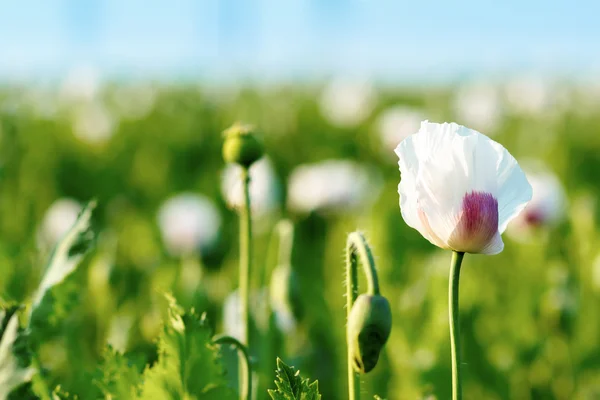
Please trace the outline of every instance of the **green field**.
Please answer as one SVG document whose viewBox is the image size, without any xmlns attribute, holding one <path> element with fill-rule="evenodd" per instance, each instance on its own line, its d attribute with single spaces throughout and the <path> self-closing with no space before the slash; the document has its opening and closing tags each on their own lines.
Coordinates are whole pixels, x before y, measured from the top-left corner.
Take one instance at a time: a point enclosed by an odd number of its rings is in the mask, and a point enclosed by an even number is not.
<svg viewBox="0 0 600 400">
<path fill-rule="evenodd" d="M 235 170 L 227 172 L 221 153 L 222 131 L 238 120 L 257 126 L 269 161 L 254 195 L 254 261 L 251 273 L 252 323 L 250 352 L 255 360 L 255 399 L 268 399 L 267 389 L 274 389 L 276 356 L 300 370 L 303 377 L 318 381 L 323 400 L 347 399 L 345 322 L 344 249 L 348 233 L 360 229 L 366 236 L 374 252 L 382 292 L 392 305 L 393 325 L 390 338 L 374 371 L 361 376 L 363 400 L 377 395 L 387 399 L 450 399 L 451 387 L 450 348 L 448 328 L 448 271 L 451 254 L 432 245 L 402 220 L 397 189 L 400 178 L 394 147 L 409 118 L 456 122 L 482 131 L 505 146 L 523 166 L 542 164 L 560 183 L 566 196 L 550 219 L 508 228 L 504 251 L 497 256 L 466 255 L 462 271 L 460 299 L 465 399 L 600 399 L 600 88 L 564 83 L 535 87 L 501 83 L 479 87 L 412 87 L 364 86 L 324 88 L 318 84 L 252 87 L 111 83 L 96 87 L 33 88 L 7 85 L 0 90 L 0 297 L 3 307 L 20 304 L 30 305 L 53 246 L 73 220 L 78 206 L 97 200 L 93 220 L 98 239 L 77 270 L 53 289 L 39 322 L 31 327 L 29 349 L 41 372 L 32 385 L 21 386 L 11 399 L 32 398 L 60 386 L 60 397 L 85 399 L 110 398 L 106 366 L 107 345 L 124 354 L 133 376 L 157 360 L 157 338 L 167 314 L 166 292 L 185 310 L 194 309 L 216 333 L 233 333 L 237 323 L 224 320 L 225 305 L 238 285 L 238 218 L 222 182 L 236 180 Z M 270 321 L 269 284 L 277 262 L 278 244 L 274 230 L 280 219 L 289 219 L 295 228 L 291 261 L 299 294 L 293 323 L 280 316 L 280 324 Z M 176 194 L 199 195 L 216 209 L 219 220 L 171 221 L 175 244 L 166 243 L 159 213 L 164 202 Z M 237 361 L 225 350 L 222 361 L 230 386 L 236 390 Z M 205 243 L 188 243 L 198 231 L 209 232 Z M 61 198 L 63 207 L 49 217 L 48 210 Z M 24 327 L 28 308 L 19 312 Z M 307 172 L 313 163 L 322 168 Z M 204 375 L 202 364 L 194 372 Z"/>
</svg>

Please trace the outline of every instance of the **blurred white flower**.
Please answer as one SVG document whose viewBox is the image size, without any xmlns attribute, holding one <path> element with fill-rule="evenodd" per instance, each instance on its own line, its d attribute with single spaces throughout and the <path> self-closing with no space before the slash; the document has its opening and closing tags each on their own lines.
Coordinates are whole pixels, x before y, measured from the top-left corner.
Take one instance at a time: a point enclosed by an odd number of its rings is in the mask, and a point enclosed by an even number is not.
<svg viewBox="0 0 600 400">
<path fill-rule="evenodd" d="M 242 313 L 239 292 L 237 288 L 227 296 L 224 302 L 223 309 L 223 329 L 224 333 L 243 342 L 244 338 L 243 325 L 241 321 L 242 317 Z M 267 288 L 263 288 L 250 294 L 250 317 L 258 326 L 265 327 L 268 321 L 266 320 L 267 313 L 260 313 L 256 311 L 264 308 L 267 294 Z"/>
<path fill-rule="evenodd" d="M 288 196 L 288 205 L 290 209 L 299 212 L 323 211 L 332 212 L 356 211 L 362 208 L 368 203 L 377 199 L 380 188 L 380 177 L 365 167 L 355 162 L 347 160 L 328 160 L 308 165 L 302 165 L 296 168 L 289 177 Z"/>
<path fill-rule="evenodd" d="M 546 81 L 541 78 L 535 77 L 522 77 L 508 82 L 505 88 L 505 95 L 508 106 L 515 112 L 524 114 L 535 115 L 541 114 L 546 111 L 554 105 L 555 101 L 553 94 L 551 85 Z"/>
<path fill-rule="evenodd" d="M 280 199 L 280 186 L 270 160 L 266 156 L 250 166 L 250 189 L 249 187 L 251 205 L 253 216 L 258 218 L 270 213 L 278 207 Z M 221 187 L 223 196 L 226 200 L 230 207 L 236 208 L 241 207 L 243 200 L 243 190 L 241 178 L 241 167 L 236 164 L 228 164 L 222 174 L 222 183 Z"/>
<path fill-rule="evenodd" d="M 598 293 L 600 293 L 600 254 L 599 254 L 594 261 L 592 265 L 592 288 Z"/>
<path fill-rule="evenodd" d="M 113 117 L 105 106 L 98 102 L 91 102 L 80 106 L 74 115 L 73 126 L 73 132 L 75 136 L 81 140 L 92 144 L 106 142 L 112 135 L 115 128 L 115 121 Z"/>
<path fill-rule="evenodd" d="M 421 121 L 425 119 L 424 113 L 420 110 L 404 106 L 394 106 L 387 109 L 378 117 L 377 124 L 377 128 L 384 146 L 385 153 L 396 148 L 397 144 L 412 134 L 416 133 L 419 129 Z"/>
<path fill-rule="evenodd" d="M 63 101 L 70 103 L 78 103 L 84 101 L 93 101 L 98 94 L 101 86 L 100 76 L 98 70 L 92 66 L 86 65 L 82 65 L 76 67 L 69 71 L 64 81 L 60 90 L 60 96 Z"/>
<path fill-rule="evenodd" d="M 485 132 L 492 136 L 497 130 L 503 118 L 503 112 L 501 100 L 497 88 L 491 84 L 476 83 L 462 86 L 457 91 L 454 100 L 453 106 L 458 122 L 465 125 L 472 126 L 474 129 Z"/>
<path fill-rule="evenodd" d="M 123 118 L 133 120 L 143 118 L 151 112 L 155 104 L 157 94 L 157 90 L 153 86 L 137 84 L 138 85 L 125 85 L 117 87 L 114 92 L 113 95 L 117 113 Z"/>
<path fill-rule="evenodd" d="M 358 125 L 366 119 L 371 114 L 376 102 L 376 94 L 372 85 L 366 81 L 354 81 L 339 79 L 335 79 L 326 86 L 321 95 L 320 102 L 320 107 L 322 115 L 333 125 L 339 127 L 350 128 Z"/>
<path fill-rule="evenodd" d="M 82 209 L 81 204 L 75 200 L 68 198 L 62 198 L 55 201 L 46 212 L 41 225 L 39 233 L 39 238 L 41 241 L 43 246 L 52 247 L 57 244 L 59 240 L 63 237 L 76 221 L 78 215 Z"/>
<path fill-rule="evenodd" d="M 159 210 L 157 219 L 164 243 L 169 253 L 175 256 L 182 256 L 191 254 L 197 251 L 202 251 L 210 248 L 217 242 L 221 226 L 221 217 L 215 205 L 209 199 L 204 196 L 191 193 L 183 193 L 172 197 L 163 203 Z"/>
<path fill-rule="evenodd" d="M 396 150 L 399 160 L 401 179 L 398 189 L 402 216 L 407 224 L 418 231 L 433 244 L 444 249 L 472 253 L 496 254 L 502 251 L 504 246 L 501 236 L 510 220 L 519 214 L 532 197 L 532 189 L 518 163 L 503 146 L 480 133 L 454 123 L 437 124 L 424 121 L 419 132 L 409 137 L 399 144 Z"/>
<path fill-rule="evenodd" d="M 561 183 L 555 175 L 541 163 L 537 162 L 526 162 L 524 168 L 527 178 L 531 185 L 533 190 L 533 194 L 531 202 L 527 205 L 523 212 L 519 214 L 509 226 L 508 233 L 516 237 L 520 236 L 533 227 L 554 225 L 562 220 L 565 216 L 566 198 L 565 192 Z"/>
<path fill-rule="evenodd" d="M 126 350 L 134 320 L 131 314 L 122 312 L 117 314 L 112 318 L 107 335 L 107 342 L 114 350 L 121 352 L 125 352 Z"/>
</svg>

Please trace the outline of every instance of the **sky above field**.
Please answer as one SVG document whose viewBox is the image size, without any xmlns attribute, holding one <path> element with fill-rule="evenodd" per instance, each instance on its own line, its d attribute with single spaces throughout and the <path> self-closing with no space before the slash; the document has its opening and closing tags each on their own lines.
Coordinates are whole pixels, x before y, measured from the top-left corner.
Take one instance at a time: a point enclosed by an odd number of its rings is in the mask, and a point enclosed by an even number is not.
<svg viewBox="0 0 600 400">
<path fill-rule="evenodd" d="M 518 72 L 557 74 L 573 77 L 600 75 L 600 23 L 600 2 L 536 1 L 468 1 L 280 0 L 0 0 L 0 79 L 42 79 L 60 76 L 79 66 L 93 67 L 105 75 L 124 77 L 164 77 L 168 78 L 197 77 L 208 80 L 321 78 L 334 74 L 365 76 L 397 81 L 425 80 L 441 81 L 476 75 L 499 75 Z"/>
</svg>

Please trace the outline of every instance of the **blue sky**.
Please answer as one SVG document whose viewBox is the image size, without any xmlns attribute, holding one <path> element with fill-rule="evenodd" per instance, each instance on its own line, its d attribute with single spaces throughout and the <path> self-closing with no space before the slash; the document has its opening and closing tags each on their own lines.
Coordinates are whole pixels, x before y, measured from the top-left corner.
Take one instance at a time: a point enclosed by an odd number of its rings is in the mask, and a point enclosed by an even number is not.
<svg viewBox="0 0 600 400">
<path fill-rule="evenodd" d="M 61 76 L 74 67 L 82 65 L 97 67 L 103 75 L 125 77 L 162 77 L 167 78 L 196 77 L 206 80 L 319 78 L 335 74 L 366 76 L 397 81 L 443 81 L 474 75 L 498 75 L 520 72 L 586 76 L 600 73 L 600 25 L 597 21 L 600 10 L 600 2 L 534 1 L 466 1 L 280 0 L 0 0 L 0 79 L 40 79 Z"/>
</svg>

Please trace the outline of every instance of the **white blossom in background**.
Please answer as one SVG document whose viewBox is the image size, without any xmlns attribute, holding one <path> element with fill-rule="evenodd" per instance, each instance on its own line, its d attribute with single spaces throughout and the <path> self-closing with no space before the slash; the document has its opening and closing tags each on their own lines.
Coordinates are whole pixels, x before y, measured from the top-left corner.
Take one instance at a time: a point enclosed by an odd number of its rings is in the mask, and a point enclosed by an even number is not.
<svg viewBox="0 0 600 400">
<path fill-rule="evenodd" d="M 94 101 L 77 107 L 73 119 L 72 129 L 75 136 L 82 141 L 92 144 L 96 144 L 105 142 L 111 138 L 115 129 L 116 121 L 107 108 L 100 102 Z"/>
<path fill-rule="evenodd" d="M 539 115 L 551 109 L 556 103 L 556 99 L 553 95 L 553 89 L 549 82 L 539 77 L 522 77 L 508 82 L 505 87 L 505 91 L 506 101 L 510 109 L 514 112 L 522 114 L 535 115 Z"/>
<path fill-rule="evenodd" d="M 345 128 L 349 128 L 357 126 L 370 116 L 376 103 L 376 92 L 372 85 L 367 81 L 356 81 L 340 79 L 334 79 L 326 86 L 321 95 L 320 100 L 320 106 L 321 114 L 334 126 Z"/>
<path fill-rule="evenodd" d="M 244 334 L 242 321 L 242 313 L 240 301 L 239 290 L 237 289 L 229 294 L 224 301 L 223 310 L 223 333 L 237 339 L 242 342 Z M 250 317 L 259 327 L 266 327 L 268 322 L 268 312 L 261 313 L 256 311 L 263 309 L 265 303 L 267 294 L 267 289 L 263 287 L 262 289 L 252 292 L 250 298 Z"/>
<path fill-rule="evenodd" d="M 123 85 L 116 88 L 113 94 L 113 98 L 117 113 L 124 119 L 134 120 L 143 118 L 151 112 L 155 104 L 157 95 L 157 89 L 150 85 L 139 85 Z"/>
<path fill-rule="evenodd" d="M 592 286 L 596 293 L 600 293 L 600 254 L 599 254 L 594 261 L 592 267 Z"/>
<path fill-rule="evenodd" d="M 131 314 L 121 313 L 114 316 L 111 321 L 106 340 L 111 347 L 117 351 L 124 352 L 127 350 L 127 346 L 134 320 Z"/>
<path fill-rule="evenodd" d="M 211 200 L 204 196 L 191 193 L 183 193 L 172 197 L 163 203 L 158 212 L 157 218 L 163 241 L 168 251 L 174 256 L 183 256 L 208 249 L 215 245 L 218 239 L 222 221 L 218 210 Z"/>
<path fill-rule="evenodd" d="M 533 190 L 533 194 L 532 199 L 523 211 L 510 223 L 508 233 L 515 238 L 527 232 L 531 228 L 545 226 L 552 226 L 562 221 L 565 216 L 566 196 L 563 186 L 557 177 L 549 169 L 539 162 L 529 162 L 524 165 L 524 170 Z"/>
<path fill-rule="evenodd" d="M 501 123 L 503 116 L 503 110 L 502 103 L 499 91 L 493 84 L 474 83 L 460 87 L 457 91 L 453 100 L 453 108 L 458 123 L 472 127 L 491 136 L 497 131 Z"/>
<path fill-rule="evenodd" d="M 93 101 L 98 96 L 101 86 L 100 76 L 98 70 L 91 66 L 81 65 L 70 70 L 63 82 L 60 91 L 59 96 L 64 102 L 77 104 L 78 103 L 88 101 Z"/>
<path fill-rule="evenodd" d="M 386 154 L 394 150 L 398 143 L 418 131 L 422 120 L 426 119 L 424 113 L 420 110 L 405 106 L 392 106 L 381 113 L 377 120 L 377 130 L 381 138 Z"/>
<path fill-rule="evenodd" d="M 82 209 L 82 205 L 75 200 L 68 198 L 62 198 L 55 201 L 46 212 L 44 217 L 38 234 L 42 245 L 49 248 L 54 247 L 73 225 L 77 219 L 77 217 Z"/>
<path fill-rule="evenodd" d="M 377 199 L 381 186 L 380 177 L 364 166 L 350 160 L 327 160 L 313 164 L 302 165 L 296 168 L 289 177 L 288 196 L 288 206 L 292 211 L 308 213 L 312 211 L 341 212 L 360 210 L 369 203 Z"/>
<path fill-rule="evenodd" d="M 260 217 L 268 214 L 279 206 L 280 198 L 280 186 L 271 162 L 267 157 L 264 157 L 250 166 L 250 185 L 249 189 L 252 213 L 253 217 Z M 243 200 L 243 188 L 241 178 L 241 166 L 234 164 L 228 164 L 222 174 L 222 182 L 221 186 L 222 194 L 229 206 L 235 208 L 241 207 Z"/>
</svg>

